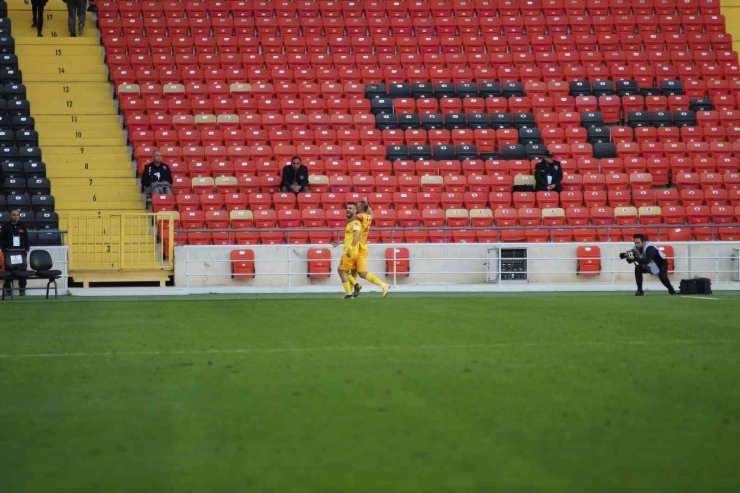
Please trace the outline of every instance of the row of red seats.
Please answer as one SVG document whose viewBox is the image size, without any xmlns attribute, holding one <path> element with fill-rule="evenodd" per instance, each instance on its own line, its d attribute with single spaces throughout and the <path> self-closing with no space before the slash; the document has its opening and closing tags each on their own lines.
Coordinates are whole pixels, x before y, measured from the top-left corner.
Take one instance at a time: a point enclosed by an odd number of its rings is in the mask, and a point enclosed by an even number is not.
<svg viewBox="0 0 740 493">
<path fill-rule="evenodd" d="M 516 129 L 481 129 L 477 131 L 466 129 L 431 131 L 420 129 L 399 130 L 395 129 L 358 131 L 354 130 L 273 130 L 269 132 L 261 130 L 178 130 L 138 130 L 130 129 L 129 138 L 134 146 L 165 147 L 215 146 L 260 145 L 270 146 L 281 154 L 290 153 L 284 146 L 294 149 L 294 156 L 298 151 L 298 146 L 320 146 L 326 145 L 340 147 L 342 156 L 361 156 L 352 160 L 362 160 L 365 151 L 356 150 L 358 146 L 371 145 L 448 145 L 475 144 L 484 149 L 491 146 L 517 144 L 520 138 Z M 633 129 L 629 127 L 612 127 L 611 132 L 612 143 L 623 143 L 695 143 L 734 142 L 740 139 L 740 126 L 722 127 L 707 126 L 703 127 L 684 127 L 680 129 L 675 127 L 640 127 Z M 541 130 L 543 142 L 549 146 L 559 144 L 573 145 L 587 143 L 587 131 L 582 127 L 567 128 L 547 127 Z"/>
<path fill-rule="evenodd" d="M 475 242 L 498 242 L 499 232 L 490 230 L 467 231 L 421 230 L 413 231 L 413 228 L 465 228 L 469 227 L 480 228 L 528 228 L 501 231 L 501 242 L 528 241 L 574 241 L 630 241 L 633 234 L 640 232 L 654 239 L 669 239 L 673 241 L 710 240 L 736 241 L 740 236 L 740 229 L 732 223 L 740 211 L 711 211 L 702 209 L 692 216 L 690 226 L 709 224 L 712 219 L 719 228 L 701 227 L 686 228 L 683 224 L 672 223 L 675 228 L 659 229 L 660 215 L 645 215 L 638 217 L 636 212 L 616 217 L 610 208 L 594 208 L 591 213 L 586 209 L 571 209 L 572 215 L 543 217 L 539 209 L 501 209 L 468 218 L 467 210 L 458 215 L 439 210 L 401 210 L 376 210 L 374 224 L 380 228 L 395 228 L 399 226 L 405 229 L 384 231 L 370 230 L 371 243 L 393 242 Z M 210 239 L 236 243 L 255 244 L 258 240 L 265 244 L 294 243 L 323 243 L 331 241 L 340 231 L 309 231 L 313 228 L 343 228 L 345 221 L 342 211 L 298 210 L 264 211 L 236 211 L 227 215 L 223 210 L 205 213 L 197 211 L 186 212 L 177 218 L 175 228 L 187 230 L 223 229 L 232 228 L 235 232 L 218 232 L 200 231 L 204 235 L 213 235 Z M 553 230 L 537 228 L 567 226 L 601 226 L 602 229 L 581 228 Z M 284 229 L 284 231 L 258 231 L 261 229 Z M 302 227 L 308 231 L 290 231 Z"/>
<path fill-rule="evenodd" d="M 583 15 L 588 12 L 592 15 L 645 15 L 655 12 L 661 14 L 677 12 L 682 15 L 718 15 L 720 11 L 719 0 L 686 1 L 664 0 L 641 2 L 630 0 L 552 0 L 520 2 L 513 0 L 397 1 L 393 2 L 377 1 L 342 2 L 338 1 L 233 1 L 195 1 L 181 2 L 173 0 L 164 2 L 104 1 L 98 5 L 99 18 L 135 18 L 139 17 L 196 18 L 252 18 L 256 20 L 315 19 L 390 19 L 451 18 L 460 19 L 482 17 L 548 15 Z"/>
<path fill-rule="evenodd" d="M 569 86 L 565 81 L 527 82 L 524 86 L 525 96 L 515 97 L 417 98 L 395 98 L 393 102 L 395 113 L 513 113 L 537 111 L 577 111 L 581 112 L 610 111 L 624 107 L 628 111 L 677 111 L 690 109 L 690 100 L 694 98 L 704 98 L 708 93 L 718 110 L 734 110 L 737 106 L 737 96 L 729 92 L 740 94 L 740 79 L 735 81 L 695 81 L 687 91 L 699 91 L 696 95 L 648 96 L 634 95 L 621 97 L 604 95 L 598 97 L 588 95 L 573 97 L 569 95 Z M 364 96 L 364 88 L 358 84 L 325 83 L 320 85 L 309 82 L 298 84 L 290 82 L 245 84 L 226 84 L 218 82 L 202 83 L 195 82 L 162 84 L 147 82 L 140 84 L 120 84 L 116 89 L 121 100 L 180 99 L 194 100 L 207 99 L 215 101 L 225 99 L 243 100 L 240 107 L 261 113 L 347 113 L 354 114 L 371 111 L 371 104 Z"/>
<path fill-rule="evenodd" d="M 220 36 L 249 35 L 255 34 L 262 39 L 303 36 L 317 38 L 325 37 L 330 39 L 325 45 L 335 53 L 363 50 L 366 43 L 363 39 L 394 36 L 403 39 L 419 38 L 418 46 L 423 54 L 426 46 L 431 46 L 444 47 L 444 39 L 468 37 L 495 36 L 529 36 L 579 34 L 639 34 L 644 36 L 652 34 L 693 33 L 698 34 L 725 33 L 725 18 L 721 15 L 651 15 L 559 16 L 518 16 L 458 19 L 454 18 L 397 21 L 392 32 L 390 26 L 376 25 L 370 29 L 364 20 L 350 21 L 349 27 L 346 22 L 336 21 L 309 26 L 308 32 L 303 29 L 297 33 L 277 31 L 277 20 L 252 22 L 247 19 L 218 18 L 214 19 L 203 18 L 187 19 L 183 18 L 155 19 L 128 18 L 124 19 L 104 18 L 100 23 L 105 42 L 122 34 L 140 36 L 144 34 L 167 33 L 171 36 L 184 36 L 189 33 L 197 37 L 210 37 L 212 32 Z M 272 33 L 269 26 L 264 26 L 268 22 L 274 23 L 276 28 Z M 397 24 L 407 23 L 407 30 Z"/>
<path fill-rule="evenodd" d="M 424 177 L 440 177 L 445 184 L 452 185 L 453 181 L 488 186 L 492 177 L 498 176 L 532 175 L 539 160 L 445 160 L 441 161 L 429 160 L 365 161 L 303 159 L 311 175 L 325 175 L 330 179 L 334 177 L 368 180 L 376 187 L 396 187 L 401 178 L 416 177 L 417 181 Z M 650 173 L 655 181 L 659 175 L 667 175 L 669 170 L 675 180 L 680 175 L 685 182 L 698 179 L 700 183 L 724 183 L 729 188 L 735 188 L 736 174 L 740 172 L 739 159 L 735 157 L 717 159 L 709 157 L 690 158 L 676 157 L 669 160 L 664 158 L 613 158 L 597 159 L 585 157 L 558 161 L 565 174 L 564 186 L 573 186 L 583 183 L 583 176 L 590 175 L 624 173 Z M 193 160 L 187 162 L 167 160 L 173 176 L 194 178 L 201 177 L 246 177 L 279 176 L 283 168 L 291 159 L 287 158 L 283 161 L 218 160 L 206 161 Z M 408 182 L 409 186 L 417 185 L 421 182 Z M 690 178 L 684 177 L 687 173 L 691 174 Z"/>
<path fill-rule="evenodd" d="M 631 192 L 624 190 L 581 192 L 489 192 L 479 192 L 361 193 L 352 192 L 342 193 L 310 193 L 297 197 L 293 194 L 277 193 L 273 194 L 251 193 L 156 195 L 151 198 L 154 212 L 170 210 L 184 211 L 256 210 L 285 209 L 314 210 L 330 210 L 343 209 L 348 202 L 356 202 L 369 195 L 374 207 L 393 210 L 416 209 L 468 209 L 534 208 L 545 209 L 553 208 L 574 209 L 600 207 L 658 207 L 667 208 L 666 215 L 685 217 L 682 207 L 740 207 L 740 190 L 736 189 L 730 191 L 714 189 L 705 193 L 700 190 L 684 190 L 679 193 L 676 189 L 657 190 L 636 190 Z"/>
<path fill-rule="evenodd" d="M 484 209 L 471 210 L 459 209 L 390 210 L 384 209 L 375 212 L 375 225 L 382 228 L 401 227 L 453 228 L 468 227 L 516 227 L 585 226 L 589 225 L 606 226 L 658 225 L 663 224 L 682 226 L 686 223 L 691 226 L 710 224 L 735 224 L 740 217 L 740 208 L 695 206 L 685 207 L 668 207 L 665 216 L 660 207 L 643 208 L 640 214 L 635 207 L 611 207 L 573 208 L 568 210 L 529 208 L 499 208 L 492 211 Z M 347 222 L 342 210 L 294 209 L 269 210 L 263 209 L 250 211 L 237 210 L 230 212 L 220 210 L 204 212 L 196 210 L 180 211 L 179 218 L 184 229 L 227 229 L 222 225 L 225 220 L 233 228 L 308 228 L 343 227 Z M 217 228 L 206 228 L 208 219 L 216 224 Z M 482 211 L 486 214 L 473 214 Z"/>
<path fill-rule="evenodd" d="M 534 52 L 510 52 L 462 54 L 458 53 L 396 54 L 338 54 L 314 53 L 310 55 L 296 54 L 277 54 L 241 53 L 237 50 L 218 53 L 202 53 L 194 54 L 187 50 L 171 54 L 169 49 L 159 50 L 148 45 L 150 38 L 130 38 L 128 44 L 109 45 L 108 64 L 114 68 L 143 68 L 192 70 L 197 69 L 244 69 L 251 70 L 283 68 L 292 70 L 321 69 L 377 69 L 381 70 L 388 69 L 500 69 L 509 68 L 528 69 L 532 67 L 541 69 L 582 67 L 633 67 L 641 65 L 676 67 L 695 66 L 703 70 L 717 70 L 703 68 L 719 65 L 737 65 L 737 53 L 731 50 L 705 51 L 667 50 L 645 51 L 639 50 L 609 50 L 597 51 L 595 46 L 590 50 L 551 49 Z M 279 79 L 286 80 L 287 76 L 276 73 Z M 260 72 L 254 72 L 253 77 L 259 76 Z"/>
<path fill-rule="evenodd" d="M 437 61 L 427 57 L 453 54 L 466 55 L 474 62 L 477 54 L 496 61 L 495 55 L 525 55 L 529 53 L 578 52 L 611 53 L 615 52 L 692 51 L 712 53 L 732 50 L 732 36 L 722 31 L 684 33 L 674 32 L 641 34 L 600 32 L 596 34 L 579 33 L 511 35 L 485 35 L 397 37 L 385 36 L 304 36 L 254 37 L 247 35 L 222 34 L 211 36 L 209 32 L 185 34 L 173 33 L 157 35 L 150 32 L 127 30 L 126 35 L 115 35 L 121 30 L 119 25 L 104 33 L 104 46 L 109 54 L 129 54 L 176 55 L 235 54 L 261 56 L 277 55 L 302 56 L 324 55 L 343 56 L 375 56 L 379 59 L 390 56 L 403 57 L 410 66 L 420 66 L 422 61 L 427 65 Z M 409 57 L 416 57 L 416 63 L 412 63 Z M 572 62 L 566 57 L 563 62 Z M 482 65 L 483 57 L 477 63 Z"/>
<path fill-rule="evenodd" d="M 715 80 L 726 81 L 728 86 L 724 93 L 737 94 L 737 81 L 740 77 L 740 70 L 737 65 L 684 65 L 677 68 L 669 65 L 652 66 L 648 65 L 590 66 L 549 66 L 541 68 L 535 66 L 491 68 L 370 68 L 295 68 L 281 61 L 276 66 L 240 68 L 198 68 L 198 63 L 186 69 L 175 69 L 176 63 L 170 60 L 157 64 L 154 59 L 159 56 L 137 55 L 123 59 L 120 66 L 112 59 L 112 80 L 116 86 L 134 83 L 234 84 L 248 82 L 252 84 L 290 83 L 322 85 L 326 83 L 364 85 L 382 83 L 391 84 L 398 83 L 477 82 L 501 82 L 542 83 L 584 81 L 606 81 L 635 80 L 640 88 L 651 88 L 665 80 L 681 80 L 687 87 L 687 94 L 703 89 L 697 97 L 706 92 L 706 85 Z M 310 87 L 305 91 L 299 88 L 299 96 L 314 96 L 315 87 Z M 536 93 L 542 94 L 542 86 L 535 86 Z M 353 93 L 344 92 L 349 97 Z M 272 97 L 265 91 L 266 97 Z"/>
</svg>

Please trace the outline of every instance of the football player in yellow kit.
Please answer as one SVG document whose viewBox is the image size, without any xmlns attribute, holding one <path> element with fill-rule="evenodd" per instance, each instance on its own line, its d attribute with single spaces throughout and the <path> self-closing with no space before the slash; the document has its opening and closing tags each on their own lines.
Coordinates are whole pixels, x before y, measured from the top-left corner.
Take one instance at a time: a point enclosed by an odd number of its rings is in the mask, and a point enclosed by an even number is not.
<svg viewBox="0 0 740 493">
<path fill-rule="evenodd" d="M 354 297 L 360 296 L 361 287 L 356 280 L 357 275 L 362 278 L 367 280 L 378 286 L 382 289 L 382 296 L 386 297 L 390 288 L 390 284 L 384 283 L 373 274 L 367 271 L 367 260 L 369 249 L 368 240 L 369 232 L 373 218 L 367 197 L 357 204 L 357 213 L 355 217 L 359 220 L 361 227 L 361 232 L 357 259 L 354 270 L 348 279 L 354 287 Z"/>
<path fill-rule="evenodd" d="M 338 273 L 342 282 L 345 292 L 343 299 L 351 299 L 355 297 L 352 290 L 352 285 L 349 280 L 349 274 L 355 267 L 359 251 L 359 246 L 361 238 L 361 225 L 360 220 L 356 217 L 357 207 L 356 203 L 348 203 L 346 207 L 347 224 L 345 229 L 343 253 L 338 268 Z M 334 247 L 338 245 L 338 242 L 333 242 Z"/>
</svg>

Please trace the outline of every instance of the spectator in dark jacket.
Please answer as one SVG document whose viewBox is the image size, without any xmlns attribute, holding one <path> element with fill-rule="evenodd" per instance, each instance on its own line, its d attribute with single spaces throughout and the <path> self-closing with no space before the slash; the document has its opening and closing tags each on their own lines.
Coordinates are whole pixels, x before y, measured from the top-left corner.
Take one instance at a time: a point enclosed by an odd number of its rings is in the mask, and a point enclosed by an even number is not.
<svg viewBox="0 0 740 493">
<path fill-rule="evenodd" d="M 153 195 L 168 194 L 172 194 L 172 189 L 173 179 L 170 168 L 165 164 L 161 162 L 161 155 L 159 151 L 153 152 L 153 162 L 146 165 L 142 174 L 141 179 L 142 186 L 144 186 L 147 194 Z"/>
<path fill-rule="evenodd" d="M 30 248 L 29 236 L 27 227 L 20 221 L 20 215 L 19 210 L 12 210 L 10 213 L 10 223 L 0 230 L 0 246 L 5 257 L 5 262 L 8 267 L 12 266 L 12 261 L 11 257 L 20 253 L 25 252 L 26 258 Z M 25 292 L 27 281 L 23 276 L 18 279 L 20 295 L 25 297 Z M 25 264 L 20 266 L 16 265 L 14 270 L 26 270 Z M 9 287 L 9 282 L 6 282 L 6 287 Z"/>
<path fill-rule="evenodd" d="M 26 5 L 31 4 L 32 6 L 32 27 L 37 27 L 37 37 L 43 37 L 42 32 L 44 20 L 44 10 L 46 3 L 47 5 L 48 0 L 24 0 Z"/>
<path fill-rule="evenodd" d="M 543 160 L 536 165 L 535 170 L 536 191 L 547 191 L 562 192 L 561 182 L 563 177 L 562 167 L 559 161 L 554 160 L 554 155 L 552 151 L 546 151 Z"/>
<path fill-rule="evenodd" d="M 282 180 L 280 186 L 281 192 L 285 193 L 292 192 L 297 194 L 302 192 L 305 193 L 310 192 L 308 177 L 308 170 L 306 166 L 302 165 L 300 157 L 296 156 L 291 159 L 291 164 L 285 166 L 282 173 Z"/>
</svg>

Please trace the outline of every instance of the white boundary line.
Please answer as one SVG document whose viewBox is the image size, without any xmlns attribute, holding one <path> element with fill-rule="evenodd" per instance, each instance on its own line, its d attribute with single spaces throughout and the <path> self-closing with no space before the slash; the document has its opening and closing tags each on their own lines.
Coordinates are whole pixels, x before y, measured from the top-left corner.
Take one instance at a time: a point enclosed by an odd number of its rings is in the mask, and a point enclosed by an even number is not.
<svg viewBox="0 0 740 493">
<path fill-rule="evenodd" d="M 680 298 L 687 298 L 705 300 L 720 301 L 720 299 L 718 298 L 710 297 L 698 296 L 680 295 Z"/>
<path fill-rule="evenodd" d="M 0 360 L 23 359 L 79 358 L 90 357 L 145 356 L 186 356 L 244 354 L 308 353 L 315 352 L 352 352 L 395 351 L 476 349 L 490 349 L 524 347 L 566 347 L 625 345 L 638 346 L 681 345 L 722 344 L 740 344 L 740 339 L 718 340 L 663 340 L 605 341 L 558 342 L 537 342 L 517 344 L 509 343 L 501 343 L 473 345 L 421 346 L 365 346 L 341 347 L 275 348 L 219 349 L 200 351 L 125 351 L 58 353 L 17 354 L 0 354 Z"/>
</svg>

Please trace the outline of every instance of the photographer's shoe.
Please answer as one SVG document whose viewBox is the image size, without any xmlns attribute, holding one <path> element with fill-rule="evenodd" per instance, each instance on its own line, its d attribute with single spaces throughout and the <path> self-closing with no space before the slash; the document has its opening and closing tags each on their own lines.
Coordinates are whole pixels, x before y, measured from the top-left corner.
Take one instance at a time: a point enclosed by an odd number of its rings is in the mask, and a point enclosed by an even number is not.
<svg viewBox="0 0 740 493">
<path fill-rule="evenodd" d="M 635 291 L 635 296 L 644 296 L 644 291 L 640 290 L 636 292 Z"/>
<path fill-rule="evenodd" d="M 669 291 L 669 295 L 678 295 L 678 293 L 674 290 L 676 289 L 670 289 Z"/>
</svg>

